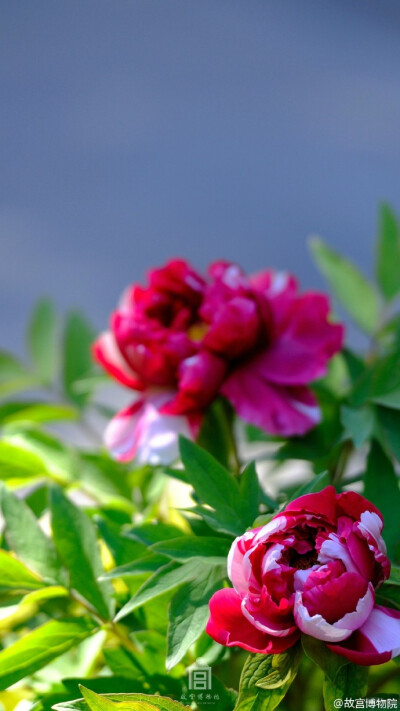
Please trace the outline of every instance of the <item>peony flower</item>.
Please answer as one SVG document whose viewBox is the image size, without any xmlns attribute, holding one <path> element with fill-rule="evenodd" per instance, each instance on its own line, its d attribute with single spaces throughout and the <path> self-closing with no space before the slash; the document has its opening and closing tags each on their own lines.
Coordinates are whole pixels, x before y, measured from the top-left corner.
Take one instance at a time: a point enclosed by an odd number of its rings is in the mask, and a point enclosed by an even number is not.
<svg viewBox="0 0 400 711">
<path fill-rule="evenodd" d="M 325 642 L 330 650 L 360 665 L 382 664 L 400 653 L 400 612 L 375 604 L 375 591 L 390 574 L 390 565 L 381 533 L 383 526 L 382 516 L 375 506 L 357 493 L 347 492 L 338 495 L 331 485 L 319 493 L 304 495 L 292 502 L 263 527 L 249 531 L 234 541 L 228 559 L 228 575 L 234 587 L 217 591 L 210 600 L 210 617 L 206 630 L 215 641 L 226 646 L 237 646 L 256 653 L 275 653 L 284 651 L 295 643 L 302 632 Z"/>
<path fill-rule="evenodd" d="M 192 440 L 197 436 L 200 424 L 199 418 L 195 416 L 173 416 L 162 414 L 160 410 L 165 401 L 171 397 L 171 393 L 163 391 L 152 391 L 129 407 L 119 412 L 109 423 L 104 434 L 104 440 L 107 447 L 113 454 L 116 459 L 123 462 L 135 459 L 138 464 L 149 464 L 154 466 L 169 463 L 177 459 L 179 455 L 178 439 L 180 434 Z"/>
<path fill-rule="evenodd" d="M 164 406 L 164 412 L 179 414 L 206 407 L 220 394 L 225 396 L 244 420 L 272 434 L 285 436 L 302 435 L 318 423 L 320 412 L 317 401 L 308 386 L 310 382 L 326 374 L 328 360 L 341 349 L 343 337 L 343 326 L 329 323 L 329 300 L 321 294 L 311 293 L 299 296 L 295 279 L 285 274 L 268 271 L 248 278 L 237 265 L 217 261 L 209 269 L 210 279 L 204 291 L 199 315 L 206 327 L 199 350 L 195 355 L 183 360 L 179 367 L 176 399 Z"/>
<path fill-rule="evenodd" d="M 120 383 L 143 394 L 141 402 L 116 417 L 106 438 L 117 459 L 137 451 L 137 414 L 153 391 L 163 389 L 166 396 L 157 413 L 169 417 L 161 422 L 176 431 L 187 418 L 183 430 L 193 433 L 192 421 L 198 422 L 217 396 L 224 395 L 244 420 L 272 434 L 287 436 L 304 434 L 320 420 L 320 410 L 308 383 L 325 374 L 329 359 L 342 347 L 343 327 L 329 323 L 329 300 L 318 292 L 299 295 L 294 277 L 268 271 L 248 278 L 234 263 L 218 262 L 211 265 L 207 279 L 203 279 L 185 260 L 175 260 L 149 274 L 149 285 L 145 288 L 134 285 L 127 290 L 111 320 L 111 330 L 101 335 L 94 346 L 94 357 Z M 180 424 L 173 424 L 172 416 L 180 418 Z"/>
</svg>

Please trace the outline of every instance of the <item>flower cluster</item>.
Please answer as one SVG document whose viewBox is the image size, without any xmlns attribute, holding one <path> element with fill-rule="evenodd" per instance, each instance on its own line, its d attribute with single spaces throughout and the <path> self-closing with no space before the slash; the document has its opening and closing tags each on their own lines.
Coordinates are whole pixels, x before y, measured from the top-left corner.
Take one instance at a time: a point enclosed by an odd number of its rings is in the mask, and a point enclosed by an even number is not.
<svg viewBox="0 0 400 711">
<path fill-rule="evenodd" d="M 330 650 L 360 665 L 381 664 L 400 654 L 400 612 L 375 603 L 375 591 L 390 574 L 390 565 L 381 533 L 383 525 L 382 516 L 373 504 L 355 492 L 336 493 L 330 485 L 320 493 L 303 495 L 291 503 L 265 526 L 249 531 L 234 541 L 228 560 L 228 574 L 234 588 L 219 590 L 211 599 L 207 632 L 215 641 L 227 646 L 238 646 L 252 652 L 269 653 L 282 652 L 295 643 L 302 632 L 327 643 Z"/>
<path fill-rule="evenodd" d="M 212 263 L 205 279 L 183 260 L 173 260 L 162 268 L 150 271 L 147 288 L 134 285 L 127 290 L 112 317 L 110 331 L 101 335 L 94 347 L 95 358 L 119 383 L 142 393 L 142 397 L 114 418 L 106 432 L 106 443 L 119 460 L 137 459 L 154 463 L 170 460 L 175 452 L 177 431 L 195 437 L 204 413 L 217 396 L 225 396 L 244 420 L 272 434 L 287 436 L 304 434 L 319 421 L 320 414 L 317 402 L 309 387 L 310 382 L 324 375 L 330 358 L 342 347 L 343 327 L 329 322 L 329 302 L 326 296 L 312 292 L 300 295 L 295 279 L 291 275 L 266 271 L 247 277 L 237 265 L 225 262 Z"/>
</svg>

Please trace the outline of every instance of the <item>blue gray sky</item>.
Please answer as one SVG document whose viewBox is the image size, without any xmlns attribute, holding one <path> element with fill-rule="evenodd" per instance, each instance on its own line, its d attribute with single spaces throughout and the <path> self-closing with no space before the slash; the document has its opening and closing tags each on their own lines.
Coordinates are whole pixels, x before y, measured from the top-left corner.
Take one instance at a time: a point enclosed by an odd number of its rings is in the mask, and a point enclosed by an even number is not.
<svg viewBox="0 0 400 711">
<path fill-rule="evenodd" d="M 1 105 L 0 286 L 1 346 L 21 350 L 26 319 L 37 297 L 51 295 L 61 311 L 79 306 L 102 329 L 124 285 L 143 278 L 146 269 L 176 255 L 184 256 L 200 267 L 219 257 L 239 261 L 249 272 L 268 265 L 294 271 L 305 288 L 323 286 L 305 247 L 308 234 L 316 233 L 371 271 L 377 202 L 385 198 L 400 212 L 400 2 L 394 0 L 66 0 L 2 0 L 0 57 Z"/>
</svg>

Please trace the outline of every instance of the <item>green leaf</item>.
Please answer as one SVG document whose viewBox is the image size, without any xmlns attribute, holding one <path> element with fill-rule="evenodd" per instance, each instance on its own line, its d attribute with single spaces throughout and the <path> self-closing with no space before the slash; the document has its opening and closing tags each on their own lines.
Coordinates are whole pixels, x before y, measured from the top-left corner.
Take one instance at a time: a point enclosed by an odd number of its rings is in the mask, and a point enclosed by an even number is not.
<svg viewBox="0 0 400 711">
<path fill-rule="evenodd" d="M 399 411 L 382 407 L 377 407 L 377 418 L 381 433 L 381 436 L 385 439 L 386 444 L 392 452 L 398 461 L 400 461 L 400 440 L 399 436 L 400 428 L 400 413 Z"/>
<path fill-rule="evenodd" d="M 326 471 L 321 473 L 313 478 L 311 481 L 306 483 L 297 489 L 294 494 L 290 497 L 289 501 L 292 501 L 303 495 L 311 493 L 316 493 L 321 491 L 327 486 L 331 483 L 330 478 L 331 480 L 330 473 Z"/>
<path fill-rule="evenodd" d="M 155 572 L 167 562 L 165 556 L 149 553 L 127 564 L 119 566 L 104 574 L 98 579 L 105 580 L 111 580 L 126 577 L 131 577 Z"/>
<path fill-rule="evenodd" d="M 260 494 L 260 488 L 256 470 L 255 462 L 249 462 L 241 474 L 239 483 L 241 502 L 241 514 L 243 519 L 247 524 L 247 526 L 251 526 L 257 517 L 259 512 Z"/>
<path fill-rule="evenodd" d="M 387 582 L 390 584 L 400 586 L 400 566 L 398 566 L 392 565 L 391 567 L 390 576 Z"/>
<path fill-rule="evenodd" d="M 12 393 L 21 391 L 37 385 L 37 378 L 33 376 L 19 360 L 9 353 L 4 351 L 0 351 L 0 396 L 4 396 Z"/>
<path fill-rule="evenodd" d="M 305 654 L 316 664 L 321 668 L 327 677 L 333 682 L 341 668 L 349 663 L 345 658 L 338 655 L 329 650 L 325 643 L 313 637 L 303 634 L 302 633 L 301 641 Z"/>
<path fill-rule="evenodd" d="M 371 445 L 371 449 L 368 457 L 367 466 L 364 482 L 364 496 L 375 504 L 375 505 L 381 512 L 383 516 L 385 525 L 382 534 L 388 549 L 388 555 L 394 560 L 398 560 L 400 553 L 400 516 L 393 515 L 393 511 L 400 511 L 400 494 L 399 483 L 395 471 L 391 462 L 377 442 L 373 441 Z"/>
<path fill-rule="evenodd" d="M 18 498 L 2 484 L 0 491 L 1 510 L 5 521 L 5 535 L 9 546 L 28 567 L 48 582 L 64 583 L 65 579 L 52 541 L 44 534 L 31 510 L 23 501 Z"/>
<path fill-rule="evenodd" d="M 350 399 L 352 407 L 358 407 L 362 405 L 367 401 L 372 401 L 378 404 L 391 404 L 386 402 L 388 396 L 398 396 L 400 389 L 400 350 L 398 349 L 388 355 L 373 363 L 371 367 L 366 370 L 356 382 Z"/>
<path fill-rule="evenodd" d="M 0 589 L 5 590 L 30 591 L 42 588 L 44 584 L 42 580 L 36 576 L 23 565 L 20 561 L 13 557 L 10 553 L 0 550 Z"/>
<path fill-rule="evenodd" d="M 345 439 L 348 435 L 352 440 L 356 448 L 362 447 L 371 437 L 374 429 L 375 419 L 374 409 L 371 407 L 366 405 L 358 409 L 354 409 L 349 407 L 343 406 L 341 411 L 342 421 L 346 431 L 345 434 Z"/>
<path fill-rule="evenodd" d="M 151 711 L 157 709 L 160 711 L 182 711 L 182 709 L 190 711 L 189 707 L 183 705 L 178 702 L 171 699 L 158 696 L 142 694 L 104 694 L 99 698 L 112 702 L 117 702 L 113 704 L 113 711 L 136 711 L 147 711 L 145 704 L 150 706 Z M 54 706 L 55 711 L 86 711 L 90 708 L 86 700 L 78 699 L 77 700 L 64 702 Z M 83 687 L 81 687 L 82 692 L 83 694 Z"/>
<path fill-rule="evenodd" d="M 169 621 L 167 641 L 168 651 L 166 665 L 168 670 L 175 666 L 184 656 L 193 643 L 198 639 L 204 630 L 209 616 L 209 601 L 214 592 L 221 587 L 221 580 L 225 573 L 225 568 L 212 568 L 207 570 L 202 565 L 201 572 L 201 577 L 199 577 L 199 566 L 197 562 L 197 579 L 191 581 L 182 586 L 172 598 L 169 609 Z"/>
<path fill-rule="evenodd" d="M 207 452 L 185 438 L 180 437 L 180 450 L 182 461 L 184 465 L 188 479 L 198 497 L 216 511 L 217 517 L 221 524 L 221 530 L 226 530 L 234 535 L 240 535 L 247 527 L 247 523 L 240 518 L 241 508 L 241 502 L 239 489 L 237 483 L 225 468 Z"/>
<path fill-rule="evenodd" d="M 157 543 L 152 546 L 153 551 L 177 561 L 184 561 L 199 558 L 206 558 L 208 564 L 214 563 L 220 564 L 225 562 L 231 546 L 231 541 L 227 539 L 214 537 L 206 537 L 187 536 Z"/>
<path fill-rule="evenodd" d="M 43 463 L 38 456 L 6 441 L 0 441 L 0 479 L 17 479 L 24 478 L 31 479 L 43 475 L 44 471 Z"/>
<path fill-rule="evenodd" d="M 92 633 L 96 627 L 90 619 L 82 617 L 63 620 L 52 620 L 28 633 L 12 645 L 0 652 L 0 691 L 4 689 L 45 666 L 54 659 L 78 644 Z"/>
<path fill-rule="evenodd" d="M 376 270 L 377 281 L 386 300 L 389 301 L 399 293 L 400 289 L 400 236 L 399 227 L 395 215 L 391 209 L 387 204 L 381 204 L 380 211 L 379 230 L 377 243 Z"/>
<path fill-rule="evenodd" d="M 90 711 L 115 711 L 118 705 L 104 696 L 99 695 L 83 686 L 79 686 L 81 691 Z M 132 711 L 140 711 L 140 704 L 137 702 L 132 702 L 131 707 Z M 143 703 L 143 711 L 152 707 L 147 704 Z M 118 706 L 126 708 L 126 704 L 123 703 Z"/>
<path fill-rule="evenodd" d="M 235 711 L 273 711 L 279 704 L 286 694 L 297 673 L 300 657 L 300 645 L 295 645 L 282 654 L 273 654 L 267 655 L 257 654 L 249 656 L 244 665 L 240 681 L 239 694 Z"/>
<path fill-rule="evenodd" d="M 65 393 L 69 399 L 79 407 L 83 407 L 90 396 L 90 392 L 79 392 L 79 388 L 76 390 L 73 386 L 80 380 L 88 376 L 93 369 L 93 362 L 91 354 L 91 348 L 94 338 L 94 333 L 91 327 L 83 315 L 78 312 L 71 312 L 68 316 L 65 329 L 64 344 L 63 379 Z"/>
<path fill-rule="evenodd" d="M 97 578 L 101 576 L 103 572 L 97 540 L 95 527 L 87 515 L 66 498 L 61 489 L 54 486 L 51 490 L 51 507 L 52 529 L 55 544 L 59 554 L 70 574 L 70 585 L 88 602 L 92 605 L 102 618 L 110 619 L 113 613 L 112 590 L 108 582 L 98 582 Z"/>
<path fill-rule="evenodd" d="M 51 301 L 47 299 L 43 299 L 37 304 L 32 315 L 28 330 L 28 345 L 30 354 L 38 376 L 41 381 L 46 384 L 52 383 L 56 374 L 57 366 L 57 356 L 56 327 L 57 327 L 55 310 Z"/>
<path fill-rule="evenodd" d="M 393 607 L 400 610 L 400 588 L 398 583 L 386 582 L 381 585 L 381 586 L 376 593 L 376 602 L 385 606 Z"/>
<path fill-rule="evenodd" d="M 32 427 L 21 426 L 20 428 L 14 425 L 12 430 L 5 435 L 4 441 L 25 451 L 36 455 L 41 461 L 41 473 L 64 483 L 72 480 L 79 472 L 79 459 L 76 451 L 64 445 L 54 437 L 46 433 Z"/>
<path fill-rule="evenodd" d="M 310 248 L 315 261 L 321 272 L 327 280 L 334 294 L 358 326 L 368 334 L 372 334 L 377 328 L 380 310 L 379 299 L 375 289 L 352 263 L 331 249 L 320 239 L 320 238 L 316 237 L 310 241 Z"/>
<path fill-rule="evenodd" d="M 179 586 L 186 582 L 195 578 L 198 574 L 199 568 L 199 564 L 197 560 L 192 560 L 182 565 L 172 560 L 161 568 L 144 583 L 133 597 L 123 607 L 116 616 L 115 621 L 119 621 L 133 611 L 147 602 Z"/>
<path fill-rule="evenodd" d="M 323 689 L 324 700 L 326 710 L 329 711 L 336 708 L 337 700 L 354 699 L 364 698 L 366 696 L 368 687 L 368 667 L 362 667 L 352 663 L 348 663 L 340 668 L 333 682 L 329 677 L 325 678 Z"/>
<path fill-rule="evenodd" d="M 234 417 L 233 411 L 229 403 L 222 398 L 218 398 L 207 410 L 203 419 L 201 429 L 197 441 L 200 447 L 206 450 L 228 470 L 232 463 L 232 424 Z"/>
<path fill-rule="evenodd" d="M 26 422 L 41 423 L 62 420 L 73 420 L 77 418 L 77 410 L 67 405 L 60 405 L 43 402 L 27 401 L 23 402 L 19 401 L 17 402 L 7 403 L 0 406 L 0 421 L 3 425 L 15 422 Z"/>
<path fill-rule="evenodd" d="M 124 536 L 141 543 L 149 547 L 159 542 L 174 539 L 180 536 L 183 537 L 184 535 L 183 531 L 175 526 L 160 522 L 155 523 L 146 523 L 139 526 L 136 526 L 124 532 Z"/>
</svg>

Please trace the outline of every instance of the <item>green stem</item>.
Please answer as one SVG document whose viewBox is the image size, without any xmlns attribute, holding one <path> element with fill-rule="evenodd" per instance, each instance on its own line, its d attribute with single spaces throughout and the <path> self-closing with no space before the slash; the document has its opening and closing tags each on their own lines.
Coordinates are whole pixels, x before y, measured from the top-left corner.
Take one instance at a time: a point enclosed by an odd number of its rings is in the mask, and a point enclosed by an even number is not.
<svg viewBox="0 0 400 711">
<path fill-rule="evenodd" d="M 90 615 L 98 620 L 102 627 L 108 628 L 111 632 L 127 650 L 135 654 L 139 651 L 137 647 L 130 639 L 127 633 L 117 624 L 113 620 L 109 620 L 101 615 L 95 610 L 87 602 L 76 595 L 73 591 L 69 591 L 70 598 L 86 610 Z"/>
</svg>

